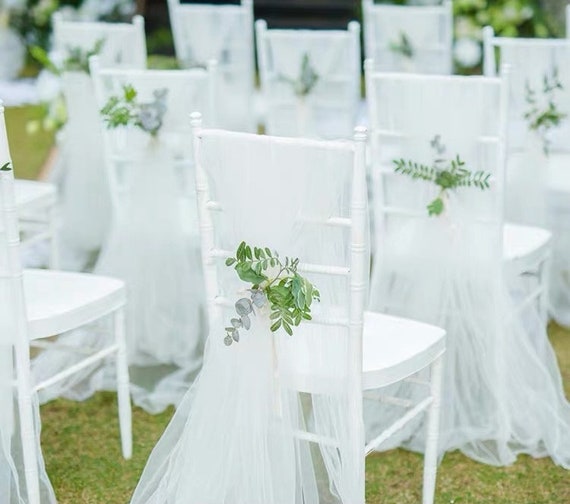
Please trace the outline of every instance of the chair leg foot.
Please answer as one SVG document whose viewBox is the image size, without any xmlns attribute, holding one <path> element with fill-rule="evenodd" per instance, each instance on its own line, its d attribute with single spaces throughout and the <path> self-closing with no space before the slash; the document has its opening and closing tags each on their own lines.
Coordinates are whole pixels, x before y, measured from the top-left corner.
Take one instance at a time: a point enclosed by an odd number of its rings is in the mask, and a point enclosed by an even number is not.
<svg viewBox="0 0 570 504">
<path fill-rule="evenodd" d="M 20 364 L 17 369 L 18 377 L 18 406 L 23 457 L 25 480 L 28 504 L 40 504 L 39 473 L 38 468 L 36 427 L 34 422 L 33 407 L 31 393 L 31 383 L 29 373 L 29 360 L 26 369 Z"/>
<path fill-rule="evenodd" d="M 124 459 L 130 459 L 132 455 L 132 416 L 130 394 L 129 376 L 127 360 L 127 356 L 125 336 L 125 320 L 124 309 L 122 308 L 115 312 L 114 319 L 114 328 L 116 341 L 118 346 L 118 350 L 116 358 L 116 370 L 117 384 L 118 406 L 122 452 Z"/>
<path fill-rule="evenodd" d="M 433 400 L 428 413 L 425 454 L 424 459 L 423 488 L 423 504 L 433 504 L 434 500 L 437 470 L 438 443 L 439 433 L 439 426 L 441 402 L 441 386 L 442 364 L 442 357 L 440 357 L 431 365 L 431 392 Z"/>
</svg>

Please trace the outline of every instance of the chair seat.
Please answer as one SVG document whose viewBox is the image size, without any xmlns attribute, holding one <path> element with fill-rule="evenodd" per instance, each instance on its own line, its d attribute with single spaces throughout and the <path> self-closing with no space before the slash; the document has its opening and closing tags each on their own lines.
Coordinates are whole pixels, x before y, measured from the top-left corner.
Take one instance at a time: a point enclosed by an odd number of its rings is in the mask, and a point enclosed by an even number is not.
<svg viewBox="0 0 570 504">
<path fill-rule="evenodd" d="M 445 351 L 445 330 L 441 328 L 415 321 L 374 312 L 365 312 L 364 317 L 363 344 L 363 390 L 379 388 L 395 383 L 425 368 Z"/>
<path fill-rule="evenodd" d="M 54 184 L 43 182 L 17 179 L 15 182 L 15 191 L 16 207 L 20 210 L 27 210 L 38 206 L 42 206 L 51 204 L 56 201 L 57 190 Z"/>
<path fill-rule="evenodd" d="M 50 270 L 25 270 L 23 275 L 24 291 L 28 315 L 29 336 L 30 340 L 56 335 L 76 328 L 100 318 L 122 306 L 125 302 L 125 285 L 123 281 L 117 279 L 88 274 L 73 273 Z"/>
<path fill-rule="evenodd" d="M 540 228 L 515 224 L 511 223 L 505 223 L 503 230 L 503 260 L 513 266 L 515 270 L 523 272 L 541 262 L 548 251 L 552 235 L 550 231 Z"/>
</svg>

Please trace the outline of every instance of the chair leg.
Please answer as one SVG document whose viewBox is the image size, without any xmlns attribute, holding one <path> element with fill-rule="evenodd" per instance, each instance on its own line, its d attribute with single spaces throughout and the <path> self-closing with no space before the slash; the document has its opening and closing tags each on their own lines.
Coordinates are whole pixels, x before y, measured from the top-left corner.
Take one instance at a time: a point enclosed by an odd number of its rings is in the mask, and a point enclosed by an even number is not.
<svg viewBox="0 0 570 504">
<path fill-rule="evenodd" d="M 23 353 L 29 350 L 26 348 L 22 348 L 17 345 L 16 354 L 17 390 L 21 440 L 22 444 L 25 481 L 27 492 L 27 504 L 40 504 L 39 472 L 38 468 L 36 427 L 34 422 L 33 407 L 31 393 L 32 388 L 31 385 L 29 356 Z"/>
<path fill-rule="evenodd" d="M 125 333 L 125 321 L 124 308 L 119 308 L 114 315 L 114 326 L 115 338 L 118 348 L 116 359 L 116 370 L 119 418 L 122 452 L 124 459 L 130 459 L 132 455 L 132 416 L 130 396 L 130 388 L 126 346 Z"/>
<path fill-rule="evenodd" d="M 423 489 L 423 504 L 433 504 L 434 499 L 437 469 L 438 443 L 439 433 L 441 398 L 442 357 L 440 357 L 431 365 L 431 393 L 433 401 L 429 409 L 428 415 L 426 439 L 426 444 L 424 460 Z"/>
</svg>

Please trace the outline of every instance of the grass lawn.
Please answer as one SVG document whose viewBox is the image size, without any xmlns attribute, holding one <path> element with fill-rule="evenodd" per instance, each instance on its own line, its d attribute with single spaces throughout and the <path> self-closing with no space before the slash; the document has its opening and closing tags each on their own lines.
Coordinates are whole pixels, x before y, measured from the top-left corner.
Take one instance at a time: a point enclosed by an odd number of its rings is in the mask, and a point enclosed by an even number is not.
<svg viewBox="0 0 570 504">
<path fill-rule="evenodd" d="M 99 393 L 88 401 L 81 403 L 58 399 L 41 407 L 41 415 L 43 424 L 42 443 L 47 469 L 61 504 L 127 504 L 152 448 L 168 423 L 172 410 L 156 416 L 151 416 L 138 408 L 134 409 L 133 425 L 134 441 L 134 455 L 131 461 L 121 459 L 116 408 L 116 395 L 111 393 Z M 570 504 L 570 472 L 555 466 L 548 458 L 536 460 L 522 455 L 513 466 L 500 468 L 479 464 L 454 451 L 446 455 L 439 469 L 436 496 L 436 504 Z M 402 450 L 397 450 L 370 456 L 367 460 L 367 504 L 418 504 L 421 500 L 421 484 L 422 456 Z M 570 395 L 570 332 L 551 325 L 550 332 L 563 371 L 567 395 Z"/>
<path fill-rule="evenodd" d="M 127 504 L 150 452 L 166 426 L 172 414 L 172 409 L 160 415 L 152 416 L 135 407 L 133 414 L 134 457 L 129 461 L 122 460 L 120 450 L 115 393 L 99 393 L 86 402 L 80 403 L 60 399 L 42 406 L 42 446 L 48 471 L 60 504 Z M 529 457 L 520 457 L 513 466 L 500 468 L 479 464 L 454 451 L 446 455 L 439 469 L 436 496 L 436 504 L 570 504 L 570 472 L 557 467 L 548 459 L 535 460 Z M 421 502 L 421 481 L 422 457 L 402 450 L 369 456 L 367 460 L 367 504 L 416 504 Z M 52 135 L 41 133 L 29 138 L 25 132 L 25 122 L 39 113 L 38 107 L 7 109 L 6 113 L 16 174 L 21 177 L 32 178 L 36 177 L 52 143 Z M 570 332 L 552 324 L 548 330 L 562 370 L 566 393 L 570 397 Z"/>
</svg>

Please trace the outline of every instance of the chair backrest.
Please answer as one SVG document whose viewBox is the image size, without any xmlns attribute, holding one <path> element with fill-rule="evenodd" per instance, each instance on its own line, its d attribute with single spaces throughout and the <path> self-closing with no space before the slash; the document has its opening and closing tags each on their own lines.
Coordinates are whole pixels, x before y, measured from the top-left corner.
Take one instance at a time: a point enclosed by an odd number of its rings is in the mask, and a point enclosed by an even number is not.
<svg viewBox="0 0 570 504">
<path fill-rule="evenodd" d="M 360 100 L 360 25 L 354 21 L 348 25 L 348 30 L 302 30 L 268 29 L 265 21 L 259 19 L 256 23 L 256 39 L 260 77 L 265 103 L 265 132 L 272 135 L 316 137 L 321 138 L 350 138 L 356 122 Z M 309 88 L 303 85 L 302 72 L 304 66 L 316 73 L 316 83 Z"/>
<path fill-rule="evenodd" d="M 391 72 L 405 72 L 435 74 L 452 74 L 453 17 L 451 0 L 445 0 L 442 5 L 419 6 L 375 4 L 373 0 L 362 0 L 365 54 L 367 59 L 373 59 L 377 70 Z"/>
<path fill-rule="evenodd" d="M 166 110 L 160 130 L 153 148 L 154 156 L 160 153 L 178 166 L 181 178 L 179 188 L 187 197 L 192 197 L 194 190 L 194 179 L 191 169 L 193 164 L 192 143 L 187 141 L 191 130 L 188 118 L 193 111 L 199 109 L 204 111 L 205 120 L 210 124 L 216 124 L 216 113 L 217 107 L 213 91 L 216 85 L 216 65 L 212 62 L 208 69 L 174 70 L 134 70 L 111 68 L 101 69 L 96 58 L 92 58 L 90 67 L 95 86 L 97 102 L 100 110 L 112 96 L 122 96 L 124 86 L 132 85 L 137 93 L 137 100 L 141 103 L 151 102 L 155 91 L 166 88 Z M 108 129 L 103 125 L 106 160 L 114 210 L 120 213 L 129 196 L 129 185 L 137 173 L 137 165 L 145 162 L 145 157 L 149 154 L 148 150 L 150 135 L 135 127 Z"/>
<path fill-rule="evenodd" d="M 221 77 L 218 83 L 217 96 L 221 111 L 220 120 L 223 127 L 243 131 L 253 131 L 255 127 L 255 118 L 253 112 L 253 97 L 255 76 L 253 30 L 253 0 L 243 0 L 240 5 L 185 4 L 181 4 L 179 0 L 169 0 L 168 4 L 176 54 L 178 60 L 184 68 L 203 67 L 211 60 L 217 60 Z"/>
<path fill-rule="evenodd" d="M 146 59 L 147 55 L 144 22 L 144 17 L 134 15 L 132 23 L 113 23 L 77 21 L 66 19 L 60 11 L 53 14 L 53 49 L 65 59 L 69 50 L 75 48 L 79 48 L 84 51 L 90 51 L 94 49 L 99 40 L 103 41 L 100 53 L 100 64 L 104 67 L 146 68 Z"/>
<path fill-rule="evenodd" d="M 303 466 L 326 472 L 330 485 L 318 485 L 341 496 L 340 502 L 364 502 L 361 402 L 362 342 L 363 309 L 368 276 L 366 185 L 364 161 L 366 133 L 357 129 L 354 142 L 329 142 L 254 135 L 201 128 L 199 116 L 194 116 L 197 188 L 203 259 L 210 331 L 207 359 L 216 360 L 216 354 L 233 363 L 216 371 L 222 381 L 234 384 L 242 392 L 254 362 L 273 363 L 276 390 L 278 414 L 287 435 L 281 438 L 270 456 L 279 457 L 280 448 L 293 442 L 290 436 L 297 433 L 299 459 L 285 461 L 285 471 L 295 473 Z M 232 315 L 233 306 L 246 287 L 233 270 L 223 264 L 243 239 L 252 246 L 275 249 L 282 259 L 286 256 L 301 258 L 300 273 L 312 281 L 321 292 L 321 303 L 313 303 L 313 321 L 296 327 L 291 337 L 281 330 L 270 333 L 268 316 L 260 311 L 252 324 L 251 332 L 242 331 L 240 342 L 228 349 L 223 344 L 224 328 Z M 326 404 L 313 397 L 315 425 L 311 436 L 298 425 L 297 394 L 292 391 L 323 392 L 323 386 L 328 392 Z M 310 469 L 306 482 L 277 473 L 277 486 L 293 481 L 293 494 L 302 495 L 311 475 Z M 259 394 L 247 405 L 256 417 L 272 400 Z M 312 462 L 308 447 L 309 439 L 321 446 L 325 464 Z M 267 495 L 265 502 L 282 502 Z M 245 416 L 237 420 L 248 423 Z M 247 495 L 244 500 L 257 501 Z M 267 477 L 272 470 L 263 471 Z"/>
<path fill-rule="evenodd" d="M 483 254 L 497 265 L 502 256 L 502 225 L 503 221 L 505 156 L 504 149 L 508 88 L 508 79 L 473 77 L 388 74 L 374 71 L 372 62 L 365 61 L 365 66 L 370 124 L 372 167 L 372 189 L 376 251 L 383 255 L 388 248 L 404 247 L 401 234 L 405 228 L 427 229 L 435 227 L 437 222 L 465 223 L 473 229 L 480 225 L 479 244 Z M 472 172 L 483 171 L 488 174 L 490 187 L 485 192 L 475 187 L 459 187 L 443 197 L 445 209 L 440 217 L 428 216 L 427 205 L 440 195 L 441 187 L 430 181 L 424 181 L 420 175 L 396 173 L 395 159 L 434 167 L 438 158 L 444 160 L 440 167 L 447 167 L 458 155 L 465 164 L 463 168 Z M 432 244 L 426 242 L 424 250 L 408 251 L 423 256 Z"/>
<path fill-rule="evenodd" d="M 552 82 L 557 78 L 562 85 L 562 89 L 556 90 L 552 96 L 552 101 L 560 112 L 570 115 L 570 39 L 535 39 L 495 37 L 492 27 L 484 27 L 484 75 L 495 76 L 498 68 L 497 55 L 499 56 L 499 65 L 510 65 L 510 95 L 508 151 L 522 150 L 527 143 L 528 121 L 524 116 L 534 107 L 529 101 L 529 89 L 533 91 L 538 110 L 546 110 L 550 99 L 544 91 L 545 78 Z M 568 139 L 570 132 L 570 121 L 565 120 L 549 134 L 553 150 L 570 150 Z"/>
</svg>

